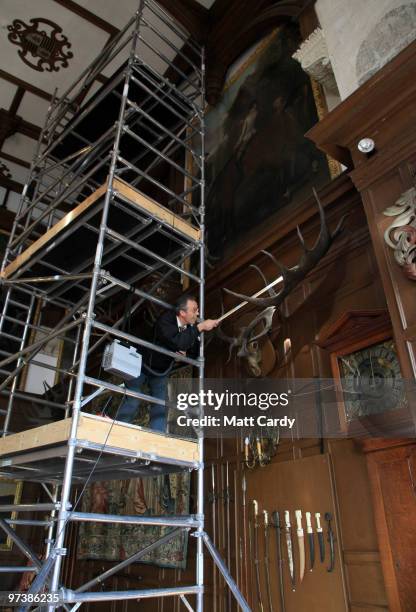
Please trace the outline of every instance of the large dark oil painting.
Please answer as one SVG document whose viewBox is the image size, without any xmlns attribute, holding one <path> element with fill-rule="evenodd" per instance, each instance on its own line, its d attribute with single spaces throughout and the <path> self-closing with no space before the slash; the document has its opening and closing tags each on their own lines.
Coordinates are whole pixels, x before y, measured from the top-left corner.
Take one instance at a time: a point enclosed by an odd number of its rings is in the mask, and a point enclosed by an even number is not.
<svg viewBox="0 0 416 612">
<path fill-rule="evenodd" d="M 221 102 L 207 114 L 207 211 L 208 249 L 211 256 L 221 258 L 230 254 L 251 236 L 274 221 L 273 217 L 282 208 L 301 201 L 311 194 L 312 186 L 318 186 L 330 180 L 327 159 L 304 135 L 318 120 L 310 79 L 292 55 L 300 45 L 296 28 L 287 26 L 271 33 L 253 52 L 225 89 Z"/>
</svg>

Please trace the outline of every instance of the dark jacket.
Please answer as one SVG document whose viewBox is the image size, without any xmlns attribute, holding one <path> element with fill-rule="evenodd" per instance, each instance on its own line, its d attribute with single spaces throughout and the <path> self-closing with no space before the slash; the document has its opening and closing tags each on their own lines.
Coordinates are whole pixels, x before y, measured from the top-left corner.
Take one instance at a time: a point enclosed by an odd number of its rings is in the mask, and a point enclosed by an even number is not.
<svg viewBox="0 0 416 612">
<path fill-rule="evenodd" d="M 155 324 L 154 331 L 153 343 L 174 352 L 185 351 L 187 356 L 196 359 L 199 354 L 199 332 L 196 325 L 188 325 L 183 331 L 179 331 L 177 323 L 176 313 L 173 310 L 164 312 L 157 320 Z M 143 356 L 144 364 L 148 366 L 154 371 L 160 373 L 164 372 L 173 366 L 175 360 L 168 356 L 152 350 L 146 350 Z"/>
</svg>

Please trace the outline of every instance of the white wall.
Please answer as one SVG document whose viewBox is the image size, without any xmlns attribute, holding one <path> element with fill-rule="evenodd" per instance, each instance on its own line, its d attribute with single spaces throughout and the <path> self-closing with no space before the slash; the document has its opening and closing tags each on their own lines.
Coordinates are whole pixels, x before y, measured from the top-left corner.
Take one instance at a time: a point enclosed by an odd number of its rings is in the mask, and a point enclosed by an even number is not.
<svg viewBox="0 0 416 612">
<path fill-rule="evenodd" d="M 342 100 L 346 98 L 356 89 L 416 38 L 416 1 L 412 0 L 317 0 L 315 7 L 325 36 L 332 65 Z"/>
</svg>

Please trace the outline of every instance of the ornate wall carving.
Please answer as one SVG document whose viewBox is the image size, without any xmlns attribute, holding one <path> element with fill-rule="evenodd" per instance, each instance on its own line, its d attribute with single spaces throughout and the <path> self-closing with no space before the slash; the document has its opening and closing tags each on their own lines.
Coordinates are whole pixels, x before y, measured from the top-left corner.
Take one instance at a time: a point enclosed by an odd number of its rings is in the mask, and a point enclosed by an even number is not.
<svg viewBox="0 0 416 612">
<path fill-rule="evenodd" d="M 416 281 L 416 189 L 413 187 L 401 194 L 401 195 L 392 206 L 388 207 L 383 211 L 385 216 L 396 217 L 384 233 L 384 239 L 388 246 L 393 249 L 396 262 L 402 267 L 405 274 L 409 279 Z"/>
<path fill-rule="evenodd" d="M 50 72 L 57 71 L 68 66 L 68 60 L 72 58 L 74 54 L 68 49 L 72 46 L 67 37 L 62 34 L 62 28 L 55 23 L 47 19 L 41 18 L 32 18 L 29 25 L 19 19 L 15 19 L 12 24 L 8 26 L 8 39 L 11 43 L 21 47 L 18 53 L 23 62 L 35 70 L 42 72 L 46 71 Z"/>
</svg>

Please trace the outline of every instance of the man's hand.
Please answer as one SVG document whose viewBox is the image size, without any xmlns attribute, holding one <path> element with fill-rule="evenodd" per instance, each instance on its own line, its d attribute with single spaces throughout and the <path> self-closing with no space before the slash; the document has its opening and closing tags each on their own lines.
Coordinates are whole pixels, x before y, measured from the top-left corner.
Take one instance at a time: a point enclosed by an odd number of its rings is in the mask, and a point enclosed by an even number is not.
<svg viewBox="0 0 416 612">
<path fill-rule="evenodd" d="M 210 331 L 217 327 L 219 324 L 219 320 L 207 319 L 197 324 L 197 328 L 199 332 L 205 332 Z"/>
</svg>

